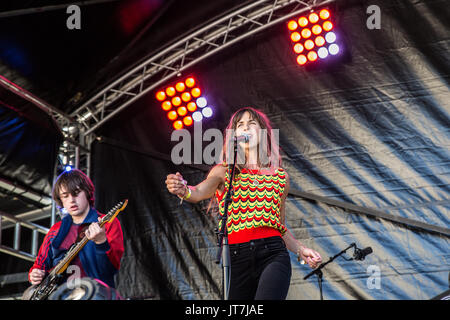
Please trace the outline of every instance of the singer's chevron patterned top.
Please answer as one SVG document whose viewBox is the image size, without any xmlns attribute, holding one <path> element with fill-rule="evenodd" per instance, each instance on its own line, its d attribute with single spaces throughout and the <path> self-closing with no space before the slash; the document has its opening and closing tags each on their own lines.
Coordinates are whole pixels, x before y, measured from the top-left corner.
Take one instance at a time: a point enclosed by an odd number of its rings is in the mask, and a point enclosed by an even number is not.
<svg viewBox="0 0 450 320">
<path fill-rule="evenodd" d="M 286 231 L 286 227 L 280 222 L 280 209 L 286 181 L 286 174 L 283 168 L 277 168 L 273 175 L 259 174 L 254 174 L 244 168 L 240 173 L 236 172 L 233 184 L 234 194 L 228 209 L 227 229 L 229 235 L 236 232 L 248 229 L 263 227 L 269 227 L 278 230 L 283 236 Z M 223 217 L 225 200 L 226 195 L 230 181 L 231 171 L 227 170 L 225 178 L 225 186 L 222 194 L 216 193 L 216 196 L 219 203 L 219 215 Z M 219 219 L 219 231 L 222 223 Z M 255 179 L 259 182 L 254 183 Z"/>
</svg>

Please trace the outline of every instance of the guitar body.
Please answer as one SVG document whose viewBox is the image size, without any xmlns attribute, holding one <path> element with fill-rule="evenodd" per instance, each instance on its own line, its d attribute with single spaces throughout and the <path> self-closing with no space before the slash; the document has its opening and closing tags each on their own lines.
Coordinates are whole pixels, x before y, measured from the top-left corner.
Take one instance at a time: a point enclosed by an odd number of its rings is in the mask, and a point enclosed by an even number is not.
<svg viewBox="0 0 450 320">
<path fill-rule="evenodd" d="M 31 286 L 25 291 L 22 297 L 22 300 L 46 300 L 58 287 L 63 281 L 64 276 L 58 275 L 53 275 L 49 274 L 40 284 Z"/>
</svg>

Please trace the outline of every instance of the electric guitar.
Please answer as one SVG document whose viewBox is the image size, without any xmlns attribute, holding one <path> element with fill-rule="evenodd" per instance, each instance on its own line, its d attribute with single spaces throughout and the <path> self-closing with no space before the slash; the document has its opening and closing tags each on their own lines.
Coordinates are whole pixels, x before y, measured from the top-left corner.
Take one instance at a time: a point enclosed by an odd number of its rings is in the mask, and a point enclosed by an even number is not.
<svg viewBox="0 0 450 320">
<path fill-rule="evenodd" d="M 45 300 L 54 292 L 60 283 L 63 276 L 63 274 L 68 267 L 70 263 L 83 248 L 89 240 L 85 235 L 79 242 L 73 244 L 66 253 L 65 255 L 42 281 L 40 284 L 32 286 L 25 291 L 22 299 L 27 300 Z M 120 211 L 124 210 L 127 205 L 128 201 L 127 199 L 120 202 L 109 211 L 99 222 L 99 226 L 102 227 L 107 223 L 111 223 L 113 221 Z"/>
</svg>

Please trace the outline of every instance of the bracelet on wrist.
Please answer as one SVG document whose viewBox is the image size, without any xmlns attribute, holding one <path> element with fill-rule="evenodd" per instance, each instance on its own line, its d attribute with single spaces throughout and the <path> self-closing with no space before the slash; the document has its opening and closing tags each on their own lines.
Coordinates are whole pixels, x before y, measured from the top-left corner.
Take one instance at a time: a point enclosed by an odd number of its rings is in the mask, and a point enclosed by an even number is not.
<svg viewBox="0 0 450 320">
<path fill-rule="evenodd" d="M 180 199 L 180 204 L 182 204 L 183 200 L 186 200 L 190 198 L 191 194 L 191 189 L 186 184 L 186 190 L 183 196 L 179 196 L 178 194 L 178 196 L 181 200 Z"/>
</svg>

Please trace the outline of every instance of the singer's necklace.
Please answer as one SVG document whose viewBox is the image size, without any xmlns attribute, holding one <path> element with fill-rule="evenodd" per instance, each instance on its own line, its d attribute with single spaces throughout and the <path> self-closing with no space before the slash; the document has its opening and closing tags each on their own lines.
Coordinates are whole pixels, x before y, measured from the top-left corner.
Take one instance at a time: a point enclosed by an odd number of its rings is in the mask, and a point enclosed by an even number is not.
<svg viewBox="0 0 450 320">
<path fill-rule="evenodd" d="M 256 176 L 253 181 L 252 180 L 252 184 L 255 186 L 258 186 L 259 185 L 259 181 L 256 178 Z M 257 175 L 255 176 L 259 175 L 260 173 L 260 168 L 259 168 L 256 174 L 253 173 L 251 169 L 248 169 L 250 175 Z"/>
</svg>

